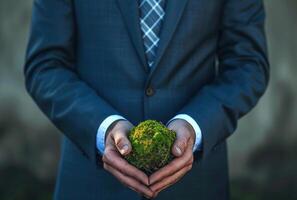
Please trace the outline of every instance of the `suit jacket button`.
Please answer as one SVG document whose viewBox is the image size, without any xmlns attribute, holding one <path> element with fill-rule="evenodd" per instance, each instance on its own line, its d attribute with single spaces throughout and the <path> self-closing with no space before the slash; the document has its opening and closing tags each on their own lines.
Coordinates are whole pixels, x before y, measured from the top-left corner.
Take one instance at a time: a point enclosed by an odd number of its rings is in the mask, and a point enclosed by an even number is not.
<svg viewBox="0 0 297 200">
<path fill-rule="evenodd" d="M 153 96 L 155 92 L 153 88 L 150 86 L 146 89 L 146 95 L 149 96 Z"/>
</svg>

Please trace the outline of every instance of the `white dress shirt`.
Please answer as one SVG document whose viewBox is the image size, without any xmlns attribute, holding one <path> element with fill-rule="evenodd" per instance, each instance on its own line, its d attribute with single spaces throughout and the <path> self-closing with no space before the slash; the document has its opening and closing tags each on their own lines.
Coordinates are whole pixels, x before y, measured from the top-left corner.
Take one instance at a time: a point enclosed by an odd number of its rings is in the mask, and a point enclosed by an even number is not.
<svg viewBox="0 0 297 200">
<path fill-rule="evenodd" d="M 102 155 L 103 155 L 105 147 L 105 135 L 107 130 L 111 124 L 117 120 L 121 119 L 126 120 L 123 116 L 117 115 L 111 115 L 106 118 L 103 121 L 100 125 L 97 132 L 97 138 L 96 142 L 97 144 L 97 148 L 101 154 Z M 195 120 L 193 118 L 186 114 L 178 114 L 167 122 L 166 125 L 167 126 L 172 120 L 177 119 L 181 119 L 185 120 L 189 123 L 190 123 L 193 128 L 195 131 L 196 136 L 195 141 L 195 143 L 193 147 L 193 152 L 197 150 L 201 150 L 202 142 L 202 135 L 201 130 L 199 126 Z"/>
</svg>

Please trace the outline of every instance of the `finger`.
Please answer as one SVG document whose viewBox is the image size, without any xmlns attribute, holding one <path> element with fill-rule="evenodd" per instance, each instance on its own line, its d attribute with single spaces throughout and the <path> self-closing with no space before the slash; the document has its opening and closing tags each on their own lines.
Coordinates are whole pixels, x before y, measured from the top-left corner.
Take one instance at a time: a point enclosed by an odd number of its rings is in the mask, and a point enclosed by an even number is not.
<svg viewBox="0 0 297 200">
<path fill-rule="evenodd" d="M 167 177 L 164 179 L 156 183 L 151 186 L 150 187 L 150 188 L 153 192 L 158 193 L 162 190 L 163 190 L 168 187 L 174 184 L 179 180 L 192 168 L 192 164 L 191 164 L 189 165 L 188 165 L 183 168 L 172 175 Z"/>
<path fill-rule="evenodd" d="M 131 144 L 128 138 L 127 139 L 127 134 L 125 132 L 121 131 L 115 131 L 112 135 L 112 137 L 115 143 L 115 145 L 120 153 L 122 154 L 120 155 L 126 155 L 130 153 L 132 149 Z"/>
<path fill-rule="evenodd" d="M 153 198 L 154 198 L 162 191 L 174 184 L 179 181 L 182 177 L 178 178 L 175 182 L 170 183 L 169 185 L 165 186 L 158 190 L 154 192 L 154 194 Z"/>
<path fill-rule="evenodd" d="M 159 192 L 157 191 L 158 192 L 154 192 L 153 198 L 156 198 L 158 196 Z"/>
<path fill-rule="evenodd" d="M 114 168 L 110 165 L 106 163 L 104 163 L 104 169 L 105 169 L 111 173 L 114 176 L 122 183 L 127 186 L 131 189 L 137 192 L 150 198 L 153 196 L 153 192 L 147 187 L 140 183 L 134 179 L 130 177 L 125 175 L 116 169 Z"/>
<path fill-rule="evenodd" d="M 121 157 L 117 151 L 113 150 L 108 150 L 103 156 L 103 162 L 106 163 L 114 168 L 118 170 L 122 173 L 128 176 L 133 177 L 142 183 L 146 185 L 148 185 L 149 184 L 147 175 L 146 174 L 135 167 L 129 164 L 126 160 Z"/>
<path fill-rule="evenodd" d="M 193 163 L 193 156 L 192 151 L 189 147 L 183 157 L 176 158 L 168 164 L 154 173 L 149 177 L 149 181 L 150 185 L 151 185 L 159 181 L 164 178 L 173 174 L 183 168 L 187 165 Z"/>
<path fill-rule="evenodd" d="M 177 131 L 176 139 L 173 145 L 172 150 L 172 154 L 177 157 L 179 157 L 183 155 L 185 151 L 188 144 L 188 142 L 190 138 L 190 134 L 187 133 L 189 132 L 183 129 L 181 129 Z"/>
</svg>

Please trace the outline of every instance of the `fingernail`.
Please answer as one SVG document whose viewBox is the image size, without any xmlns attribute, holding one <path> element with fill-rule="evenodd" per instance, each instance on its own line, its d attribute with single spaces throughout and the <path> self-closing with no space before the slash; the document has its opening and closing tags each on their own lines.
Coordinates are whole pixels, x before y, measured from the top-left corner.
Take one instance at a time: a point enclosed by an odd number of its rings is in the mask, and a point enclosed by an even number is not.
<svg viewBox="0 0 297 200">
<path fill-rule="evenodd" d="M 127 144 L 125 144 L 121 149 L 122 154 L 125 154 L 128 150 L 129 148 Z"/>
<path fill-rule="evenodd" d="M 180 155 L 182 154 L 181 149 L 179 147 L 175 147 L 177 154 Z"/>
</svg>

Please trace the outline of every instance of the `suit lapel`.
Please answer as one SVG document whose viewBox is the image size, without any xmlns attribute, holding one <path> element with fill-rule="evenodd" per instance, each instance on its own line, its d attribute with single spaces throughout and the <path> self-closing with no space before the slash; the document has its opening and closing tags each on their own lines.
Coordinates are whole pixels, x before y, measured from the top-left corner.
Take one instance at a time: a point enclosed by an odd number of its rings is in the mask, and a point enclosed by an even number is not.
<svg viewBox="0 0 297 200">
<path fill-rule="evenodd" d="M 165 16 L 162 27 L 161 26 L 160 38 L 160 42 L 157 51 L 156 59 L 152 68 L 150 71 L 149 78 L 150 78 L 158 66 L 162 57 L 172 38 L 180 19 L 182 15 L 188 0 L 167 0 L 166 3 Z"/>
<path fill-rule="evenodd" d="M 136 0 L 116 0 L 121 11 L 124 20 L 126 25 L 131 39 L 135 48 L 142 63 L 145 68 L 146 71 L 148 71 L 149 67 L 146 60 L 144 47 L 143 42 L 142 35 L 139 22 L 139 14 L 138 1 Z"/>
</svg>

